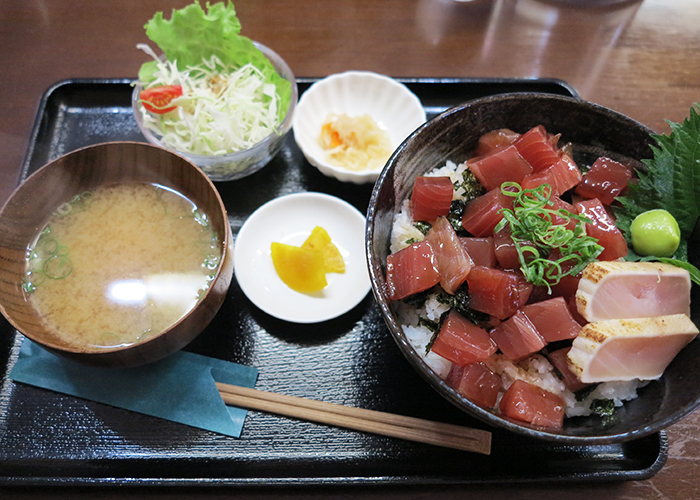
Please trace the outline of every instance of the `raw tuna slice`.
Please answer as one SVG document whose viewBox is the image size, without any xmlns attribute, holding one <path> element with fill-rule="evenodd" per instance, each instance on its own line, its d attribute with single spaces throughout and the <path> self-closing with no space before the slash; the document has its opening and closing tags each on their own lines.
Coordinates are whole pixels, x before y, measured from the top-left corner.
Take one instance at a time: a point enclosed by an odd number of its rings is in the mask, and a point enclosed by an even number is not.
<svg viewBox="0 0 700 500">
<path fill-rule="evenodd" d="M 438 271 L 435 255 L 428 241 L 422 241 L 413 244 L 393 254 L 387 255 L 387 280 L 388 292 L 391 300 L 398 300 L 428 289 L 436 285 L 440 280 L 440 275 Z"/>
<path fill-rule="evenodd" d="M 600 157 L 594 163 L 578 185 L 576 187 L 575 192 L 584 198 L 588 199 L 597 198 L 605 205 L 610 205 L 614 201 L 616 197 L 622 195 L 628 186 L 628 182 L 632 177 L 632 170 L 626 166 L 618 162 L 606 157 Z"/>
<path fill-rule="evenodd" d="M 521 136 L 518 140 L 513 143 L 521 155 L 532 167 L 534 172 L 539 172 L 555 164 L 560 158 L 559 152 L 556 146 L 556 139 L 553 139 L 546 131 L 544 127 L 540 125 L 533 128 Z"/>
<path fill-rule="evenodd" d="M 494 234 L 494 249 L 496 257 L 500 265 L 504 269 L 521 269 L 521 264 L 519 258 L 518 247 L 522 249 L 535 244 L 530 241 L 524 241 L 516 243 L 512 237 L 512 233 L 509 226 L 506 226 Z M 536 255 L 531 251 L 524 250 L 523 253 L 527 263 Z"/>
<path fill-rule="evenodd" d="M 501 352 L 509 359 L 514 361 L 519 360 L 542 349 L 547 343 L 530 320 L 522 311 L 519 311 L 510 318 L 501 324 L 490 332 L 491 337 L 496 343 Z"/>
<path fill-rule="evenodd" d="M 491 190 L 500 187 L 503 182 L 520 182 L 524 177 L 532 172 L 532 168 L 528 162 L 524 160 L 513 145 L 495 149 L 485 155 L 474 158 L 467 161 L 467 166 L 474 174 L 480 184 L 484 186 L 487 190 Z"/>
<path fill-rule="evenodd" d="M 574 204 L 579 214 L 592 220 L 592 223 L 586 223 L 586 231 L 588 235 L 598 239 L 598 243 L 604 247 L 604 250 L 598 258 L 602 261 L 611 261 L 625 256 L 628 252 L 628 248 L 624 237 L 603 205 L 598 199 L 580 201 Z"/>
<path fill-rule="evenodd" d="M 487 331 L 475 325 L 452 309 L 443 323 L 431 349 L 435 353 L 456 364 L 461 366 L 483 361 L 496 351 L 496 345 L 489 335 Z"/>
<path fill-rule="evenodd" d="M 523 178 L 521 185 L 525 189 L 533 189 L 545 183 L 552 187 L 552 195 L 559 196 L 577 185 L 582 180 L 582 175 L 576 163 L 567 155 L 562 155 L 557 162 L 543 170 L 528 175 Z"/>
<path fill-rule="evenodd" d="M 414 220 L 432 222 L 439 216 L 446 216 L 449 212 L 453 198 L 453 184 L 450 177 L 422 176 L 415 179 L 410 204 Z"/>
<path fill-rule="evenodd" d="M 426 236 L 426 239 L 430 244 L 435 254 L 437 267 L 440 277 L 440 284 L 447 293 L 453 294 L 466 279 L 471 269 L 474 264 L 454 230 L 450 222 L 444 217 L 438 217 Z"/>
<path fill-rule="evenodd" d="M 495 267 L 498 263 L 495 254 L 493 237 L 461 237 L 460 240 L 462 244 L 471 258 L 475 265 L 490 267 Z"/>
<path fill-rule="evenodd" d="M 600 261 L 589 264 L 584 270 L 576 294 L 576 303 L 578 312 L 589 321 L 595 321 L 611 319 L 638 318 L 677 314 L 690 314 L 690 296 L 691 282 L 689 272 L 679 267 L 657 262 Z"/>
<path fill-rule="evenodd" d="M 570 346 L 550 352 L 547 357 L 552 364 L 559 372 L 566 387 L 572 392 L 576 392 L 589 386 L 588 384 L 581 382 L 575 374 L 571 370 L 567 355 L 570 350 Z"/>
<path fill-rule="evenodd" d="M 499 147 L 504 147 L 510 145 L 521 136 L 517 133 L 509 129 L 499 129 L 483 134 L 479 139 L 475 154 L 477 156 L 482 156 Z"/>
<path fill-rule="evenodd" d="M 547 343 L 562 340 L 573 339 L 580 333 L 581 326 L 573 317 L 564 298 L 560 297 L 556 297 L 551 299 L 536 303 L 525 305 L 521 310 L 532 323 Z"/>
<path fill-rule="evenodd" d="M 459 367 L 455 367 L 450 375 L 453 381 L 451 386 L 461 394 L 473 402 L 479 405 L 487 408 L 491 408 L 495 407 L 500 389 L 502 384 L 500 377 L 493 372 L 483 363 L 477 363 Z"/>
<path fill-rule="evenodd" d="M 503 396 L 499 404 L 499 408 L 502 414 L 510 418 L 530 423 L 537 426 L 554 428 L 558 428 L 562 426 L 566 406 L 563 400 L 555 394 L 540 388 L 522 380 L 515 380 Z"/>
<path fill-rule="evenodd" d="M 474 266 L 467 277 L 470 302 L 470 307 L 475 310 L 489 314 L 502 321 L 511 316 L 526 303 L 532 290 L 533 286 L 524 279 L 521 274 L 505 270 Z"/>
<path fill-rule="evenodd" d="M 482 195 L 467 203 L 462 221 L 463 228 L 473 236 L 480 237 L 491 236 L 495 227 L 502 218 L 501 209 L 506 208 L 513 209 L 513 197 L 504 195 L 499 187 Z"/>
<path fill-rule="evenodd" d="M 585 325 L 580 334 L 573 342 L 567 357 L 571 365 L 571 369 L 583 383 L 594 383 L 607 381 L 652 380 L 658 379 L 679 351 L 697 336 L 698 330 L 686 314 L 628 319 L 619 319 L 599 321 Z"/>
</svg>

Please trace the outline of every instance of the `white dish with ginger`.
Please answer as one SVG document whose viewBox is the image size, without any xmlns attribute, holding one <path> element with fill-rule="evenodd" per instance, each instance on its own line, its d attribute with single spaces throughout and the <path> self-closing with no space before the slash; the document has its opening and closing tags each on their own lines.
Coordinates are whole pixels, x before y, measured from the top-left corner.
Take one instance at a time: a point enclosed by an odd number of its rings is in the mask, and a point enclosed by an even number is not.
<svg viewBox="0 0 700 500">
<path fill-rule="evenodd" d="M 374 182 L 395 149 L 416 129 L 426 121 L 425 111 L 419 99 L 403 84 L 389 77 L 375 73 L 363 71 L 350 71 L 331 75 L 311 85 L 300 98 L 293 121 L 294 139 L 308 161 L 326 175 L 343 181 L 359 184 Z M 367 114 L 381 131 L 385 131 L 389 138 L 388 154 L 385 159 L 375 158 L 367 168 L 360 168 L 357 164 L 347 167 L 337 165 L 327 154 L 330 149 L 324 149 L 319 140 L 326 122 L 332 115 L 345 119 L 363 120 Z"/>
</svg>

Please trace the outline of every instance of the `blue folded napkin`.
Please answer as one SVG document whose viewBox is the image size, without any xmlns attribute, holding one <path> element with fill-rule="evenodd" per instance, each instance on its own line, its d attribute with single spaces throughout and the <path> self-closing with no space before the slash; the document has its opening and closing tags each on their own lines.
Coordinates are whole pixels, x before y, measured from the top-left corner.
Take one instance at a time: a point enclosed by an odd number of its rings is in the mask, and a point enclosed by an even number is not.
<svg viewBox="0 0 700 500">
<path fill-rule="evenodd" d="M 101 368 L 89 367 L 51 353 L 25 337 L 18 358 L 9 376 L 12 380 L 176 422 L 230 436 L 240 437 L 247 410 L 225 406 L 214 383 L 218 382 L 247 387 L 254 387 L 258 376 L 258 369 L 182 351 L 154 363 L 134 368 Z"/>
</svg>

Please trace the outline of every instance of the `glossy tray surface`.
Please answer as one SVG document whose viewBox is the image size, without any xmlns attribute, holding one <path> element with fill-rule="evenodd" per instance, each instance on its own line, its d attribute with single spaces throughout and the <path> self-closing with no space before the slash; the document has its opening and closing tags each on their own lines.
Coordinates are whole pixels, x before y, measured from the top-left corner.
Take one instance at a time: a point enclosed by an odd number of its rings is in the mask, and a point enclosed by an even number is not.
<svg viewBox="0 0 700 500">
<path fill-rule="evenodd" d="M 284 418 L 253 411 L 249 412 L 240 440 L 9 381 L 7 375 L 17 356 L 21 337 L 4 318 L 0 318 L 0 485 L 245 485 L 451 484 L 556 481 L 636 480 L 651 477 L 663 467 L 667 454 L 665 433 L 627 443 L 587 447 L 572 447 L 528 440 L 494 429 L 492 454 L 488 457 Z M 355 308 L 339 318 L 318 324 L 297 325 L 278 320 L 257 309 L 246 297 L 234 279 L 225 303 L 209 327 L 186 350 L 259 368 L 259 389 L 481 428 L 485 425 L 463 414 L 430 389 L 404 359 L 385 326 L 371 293 Z M 85 145 L 114 140 L 144 141 L 131 114 L 131 80 L 71 80 L 58 83 L 43 96 L 23 168 L 23 178 L 50 160 Z M 371 185 L 357 186 L 327 178 L 306 162 L 290 135 L 281 153 L 261 171 L 241 180 L 216 184 L 226 204 L 234 235 L 255 208 L 280 195 L 304 191 L 320 191 L 344 199 L 365 213 L 371 193 Z M 564 82 L 545 80 L 401 79 L 421 98 L 429 116 L 474 97 L 514 91 L 535 91 L 577 96 Z M 314 80 L 299 79 L 299 89 L 302 93 Z"/>
</svg>

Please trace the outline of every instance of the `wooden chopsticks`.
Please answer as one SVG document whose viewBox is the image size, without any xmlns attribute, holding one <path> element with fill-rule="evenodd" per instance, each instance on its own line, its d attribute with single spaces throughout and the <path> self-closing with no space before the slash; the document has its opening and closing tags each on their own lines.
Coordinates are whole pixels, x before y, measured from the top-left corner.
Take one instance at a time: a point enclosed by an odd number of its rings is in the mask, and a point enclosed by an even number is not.
<svg viewBox="0 0 700 500">
<path fill-rule="evenodd" d="M 244 408 L 262 411 L 304 420 L 435 445 L 490 455 L 491 441 L 491 433 L 487 431 L 387 413 L 280 394 L 216 382 L 216 385 L 225 403 Z"/>
</svg>

